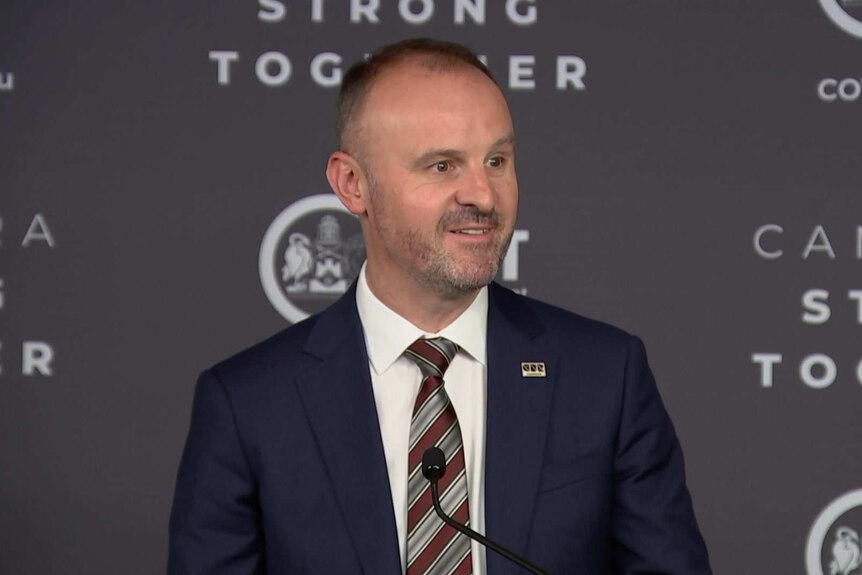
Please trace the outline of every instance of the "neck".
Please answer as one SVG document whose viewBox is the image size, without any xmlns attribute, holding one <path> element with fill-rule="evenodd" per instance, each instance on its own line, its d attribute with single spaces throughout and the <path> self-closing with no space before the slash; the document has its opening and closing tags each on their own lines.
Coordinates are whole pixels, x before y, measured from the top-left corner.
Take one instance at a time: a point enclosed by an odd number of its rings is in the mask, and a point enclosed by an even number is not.
<svg viewBox="0 0 862 575">
<path fill-rule="evenodd" d="M 415 281 L 406 287 L 399 282 L 388 281 L 374 275 L 370 261 L 366 268 L 366 279 L 370 290 L 384 305 L 422 330 L 431 333 L 437 333 L 455 320 L 472 304 L 479 292 L 479 289 L 451 294 L 442 294 L 431 288 L 419 285 Z"/>
</svg>

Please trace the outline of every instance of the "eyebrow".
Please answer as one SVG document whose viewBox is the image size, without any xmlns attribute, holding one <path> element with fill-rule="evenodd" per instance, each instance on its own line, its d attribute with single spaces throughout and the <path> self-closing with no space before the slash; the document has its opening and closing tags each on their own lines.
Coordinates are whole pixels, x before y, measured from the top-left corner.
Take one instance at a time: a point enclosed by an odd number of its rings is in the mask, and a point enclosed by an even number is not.
<svg viewBox="0 0 862 575">
<path fill-rule="evenodd" d="M 510 132 L 494 142 L 491 147 L 496 148 L 502 147 L 508 145 L 514 145 L 515 140 L 515 136 L 513 132 Z"/>
<path fill-rule="evenodd" d="M 436 158 L 445 157 L 461 158 L 464 154 L 460 150 L 448 148 L 429 149 L 423 153 L 412 162 L 413 166 L 418 167 L 423 167 Z M 490 147 L 492 150 L 509 145 L 513 145 L 515 140 L 514 133 L 510 132 L 495 141 Z"/>
</svg>

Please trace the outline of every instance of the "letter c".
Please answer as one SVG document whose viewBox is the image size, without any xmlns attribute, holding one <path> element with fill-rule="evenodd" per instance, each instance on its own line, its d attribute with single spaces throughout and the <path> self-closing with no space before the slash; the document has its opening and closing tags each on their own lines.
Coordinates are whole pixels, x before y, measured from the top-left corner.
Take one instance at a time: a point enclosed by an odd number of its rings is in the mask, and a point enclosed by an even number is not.
<svg viewBox="0 0 862 575">
<path fill-rule="evenodd" d="M 820 99 L 825 102 L 832 102 L 837 99 L 836 90 L 838 84 L 836 80 L 831 78 L 827 78 L 822 80 L 818 85 L 817 92 Z"/>
<path fill-rule="evenodd" d="M 774 224 L 765 224 L 756 230 L 753 240 L 753 244 L 755 252 L 764 259 L 779 259 L 783 254 L 783 250 L 768 251 L 764 249 L 761 243 L 761 238 L 768 232 L 783 233 L 783 229 L 781 226 Z"/>
</svg>

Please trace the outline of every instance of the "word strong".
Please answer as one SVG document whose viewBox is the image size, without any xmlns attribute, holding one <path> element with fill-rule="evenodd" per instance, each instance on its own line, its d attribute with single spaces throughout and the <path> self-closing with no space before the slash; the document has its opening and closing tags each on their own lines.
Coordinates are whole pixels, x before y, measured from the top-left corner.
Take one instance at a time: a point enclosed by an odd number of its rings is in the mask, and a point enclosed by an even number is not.
<svg viewBox="0 0 862 575">
<path fill-rule="evenodd" d="M 439 18 L 437 14 L 445 8 L 452 22 L 458 25 L 468 24 L 485 25 L 487 16 L 487 4 L 496 10 L 502 9 L 508 21 L 519 26 L 528 26 L 536 23 L 538 14 L 537 0 L 494 0 L 490 3 L 483 0 L 449 0 L 442 2 L 431 0 L 399 0 L 388 4 L 397 4 L 397 15 L 403 22 L 414 25 L 425 24 Z M 279 22 L 287 18 L 289 11 L 303 11 L 302 16 L 308 17 L 313 23 L 325 23 L 328 17 L 325 5 L 333 3 L 322 0 L 310 0 L 310 2 L 291 3 L 281 0 L 259 0 L 258 20 L 270 23 Z M 383 0 L 342 0 L 348 7 L 349 22 L 353 24 L 381 24 L 380 11 L 384 4 Z M 450 5 L 452 10 L 448 12 Z"/>
</svg>

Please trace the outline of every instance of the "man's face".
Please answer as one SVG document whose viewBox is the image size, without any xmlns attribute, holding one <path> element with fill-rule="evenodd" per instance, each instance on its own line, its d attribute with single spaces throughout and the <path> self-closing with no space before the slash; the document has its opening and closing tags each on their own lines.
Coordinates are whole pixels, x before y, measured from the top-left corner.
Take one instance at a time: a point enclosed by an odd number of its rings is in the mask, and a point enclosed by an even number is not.
<svg viewBox="0 0 862 575">
<path fill-rule="evenodd" d="M 498 88 L 480 71 L 467 67 L 445 72 L 429 71 L 409 62 L 384 72 L 373 84 L 359 116 L 358 150 L 368 175 L 368 196 L 363 227 L 369 265 L 369 280 L 401 287 L 413 285 L 449 297 L 478 289 L 493 280 L 511 238 L 517 209 L 517 183 L 515 170 L 513 128 L 507 105 Z"/>
</svg>

